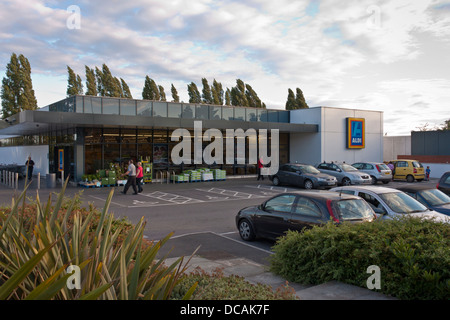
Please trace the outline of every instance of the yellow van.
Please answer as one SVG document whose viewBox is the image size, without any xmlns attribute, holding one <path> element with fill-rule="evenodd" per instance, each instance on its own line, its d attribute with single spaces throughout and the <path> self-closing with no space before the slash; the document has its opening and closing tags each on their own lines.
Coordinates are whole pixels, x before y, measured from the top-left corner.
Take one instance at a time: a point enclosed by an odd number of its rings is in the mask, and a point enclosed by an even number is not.
<svg viewBox="0 0 450 320">
<path fill-rule="evenodd" d="M 419 161 L 415 160 L 398 159 L 400 160 L 396 160 L 390 161 L 394 164 L 393 177 L 394 180 L 405 180 L 409 182 L 414 182 L 415 180 L 420 181 L 424 180 L 425 176 L 425 171 L 423 165 Z"/>
</svg>

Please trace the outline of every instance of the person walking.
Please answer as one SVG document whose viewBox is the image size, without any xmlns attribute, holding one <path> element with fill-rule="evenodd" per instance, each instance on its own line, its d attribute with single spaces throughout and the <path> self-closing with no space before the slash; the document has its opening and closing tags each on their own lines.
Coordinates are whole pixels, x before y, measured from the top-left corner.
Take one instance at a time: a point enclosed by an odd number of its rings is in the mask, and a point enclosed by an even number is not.
<svg viewBox="0 0 450 320">
<path fill-rule="evenodd" d="M 264 178 L 262 174 L 261 175 L 262 171 L 262 170 L 264 166 L 262 161 L 262 157 L 259 157 L 257 164 L 257 172 L 258 176 L 257 180 L 259 181 L 260 179 L 264 180 Z"/>
<path fill-rule="evenodd" d="M 143 190 L 142 186 L 143 178 L 143 168 L 141 162 L 139 162 L 137 163 L 136 174 L 136 182 L 137 180 L 138 193 L 141 193 Z"/>
<path fill-rule="evenodd" d="M 130 186 L 130 184 L 134 191 L 134 193 L 132 194 L 136 195 L 138 194 L 136 184 L 136 168 L 134 164 L 133 165 L 133 160 L 129 160 L 129 164 L 127 170 L 128 171 L 124 174 L 128 175 L 127 183 L 125 185 L 123 191 L 121 191 L 121 193 L 126 194 Z"/>
<path fill-rule="evenodd" d="M 25 164 L 27 167 L 27 176 L 29 183 L 32 179 L 32 176 L 35 162 L 31 159 L 31 156 L 29 156 L 28 159 Z"/>
</svg>

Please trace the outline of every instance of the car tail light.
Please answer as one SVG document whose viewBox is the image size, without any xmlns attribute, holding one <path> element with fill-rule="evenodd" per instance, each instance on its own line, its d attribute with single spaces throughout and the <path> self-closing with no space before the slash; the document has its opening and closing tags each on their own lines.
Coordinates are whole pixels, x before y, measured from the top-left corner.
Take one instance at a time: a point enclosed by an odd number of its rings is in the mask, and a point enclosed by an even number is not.
<svg viewBox="0 0 450 320">
<path fill-rule="evenodd" d="M 381 171 L 378 165 L 376 165 L 376 167 L 379 173 L 381 173 Z"/>
<path fill-rule="evenodd" d="M 332 202 L 331 200 L 327 200 L 327 202 L 326 202 L 329 213 L 333 220 L 334 221 L 338 223 L 339 223 L 339 220 L 334 214 L 332 206 Z"/>
<path fill-rule="evenodd" d="M 439 187 L 439 182 L 441 181 L 439 181 L 436 186 L 436 189 L 440 188 Z"/>
<path fill-rule="evenodd" d="M 413 170 L 414 173 L 417 173 L 417 169 L 415 167 Z"/>
</svg>

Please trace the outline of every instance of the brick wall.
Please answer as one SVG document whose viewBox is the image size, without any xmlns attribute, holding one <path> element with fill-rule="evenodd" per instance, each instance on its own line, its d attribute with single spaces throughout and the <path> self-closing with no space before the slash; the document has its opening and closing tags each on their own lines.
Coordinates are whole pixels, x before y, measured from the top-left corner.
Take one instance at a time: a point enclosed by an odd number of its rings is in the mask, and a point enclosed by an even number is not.
<svg viewBox="0 0 450 320">
<path fill-rule="evenodd" d="M 399 155 L 398 154 L 397 159 L 411 159 L 419 161 L 422 163 L 441 163 L 445 164 L 446 163 L 450 163 L 450 156 L 446 156 L 426 155 Z"/>
</svg>

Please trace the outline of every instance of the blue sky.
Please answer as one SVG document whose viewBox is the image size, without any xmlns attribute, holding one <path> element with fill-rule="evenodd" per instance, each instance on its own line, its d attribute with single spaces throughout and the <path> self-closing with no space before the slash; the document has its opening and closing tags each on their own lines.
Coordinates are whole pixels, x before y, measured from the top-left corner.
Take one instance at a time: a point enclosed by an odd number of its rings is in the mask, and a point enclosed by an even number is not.
<svg viewBox="0 0 450 320">
<path fill-rule="evenodd" d="M 390 135 L 406 135 L 427 123 L 432 127 L 442 124 L 450 115 L 450 0 L 348 0 L 344 2 L 333 0 L 285 1 L 254 0 L 232 1 L 210 0 L 175 0 L 171 1 L 149 0 L 120 1 L 114 0 L 81 1 L 33 0 L 22 1 L 0 0 L 0 77 L 4 78 L 5 68 L 12 52 L 24 54 L 31 62 L 33 83 L 40 108 L 64 98 L 67 85 L 67 64 L 84 79 L 84 66 L 95 67 L 106 63 L 114 75 L 125 79 L 131 88 L 134 98 L 140 99 L 146 74 L 164 87 L 170 100 L 170 85 L 174 84 L 182 100 L 188 101 L 187 84 L 194 81 L 201 89 L 201 79 L 205 77 L 211 83 L 215 79 L 230 89 L 238 78 L 252 86 L 269 108 L 283 109 L 290 89 L 301 88 L 310 107 L 323 106 L 384 111 L 384 132 Z M 67 8 L 79 8 L 79 13 L 72 11 Z M 69 27 L 79 22 L 76 29 Z"/>
</svg>

